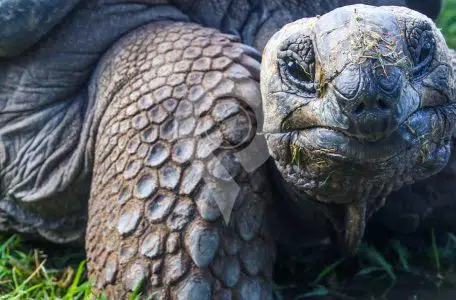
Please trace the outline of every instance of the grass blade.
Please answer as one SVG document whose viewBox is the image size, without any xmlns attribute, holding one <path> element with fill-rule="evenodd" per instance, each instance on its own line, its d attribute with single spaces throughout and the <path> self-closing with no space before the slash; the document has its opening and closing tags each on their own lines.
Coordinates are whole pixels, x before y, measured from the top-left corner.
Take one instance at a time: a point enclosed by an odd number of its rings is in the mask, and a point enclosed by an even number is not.
<svg viewBox="0 0 456 300">
<path fill-rule="evenodd" d="M 84 260 L 82 261 L 81 261 L 79 265 L 75 276 L 71 285 L 63 299 L 73 299 L 73 297 L 75 293 L 81 278 L 83 274 L 85 269 L 85 265 L 86 261 Z"/>
<path fill-rule="evenodd" d="M 393 240 L 391 243 L 393 249 L 397 254 L 398 255 L 401 266 L 404 271 L 409 272 L 410 268 L 409 267 L 408 258 L 409 260 L 410 255 L 407 249 L 397 240 Z"/>
<path fill-rule="evenodd" d="M 378 250 L 373 247 L 366 246 L 366 248 L 364 248 L 363 253 L 370 262 L 384 270 L 388 275 L 392 281 L 396 281 L 397 279 L 392 266 Z"/>
<path fill-rule="evenodd" d="M 319 297 L 326 296 L 330 293 L 329 292 L 324 286 L 319 286 L 310 292 L 299 295 L 293 299 L 296 300 L 313 297 Z"/>
<path fill-rule="evenodd" d="M 326 267 L 321 271 L 313 282 L 313 284 L 317 284 L 319 282 L 326 276 L 337 268 L 344 260 L 345 259 L 339 259 L 339 260 L 333 263 Z"/>
<path fill-rule="evenodd" d="M 438 275 L 439 277 L 441 273 L 440 272 L 441 268 L 440 263 L 440 253 L 436 243 L 436 240 L 434 228 L 432 228 L 431 233 L 432 252 L 432 256 L 433 256 L 436 269 Z"/>
</svg>

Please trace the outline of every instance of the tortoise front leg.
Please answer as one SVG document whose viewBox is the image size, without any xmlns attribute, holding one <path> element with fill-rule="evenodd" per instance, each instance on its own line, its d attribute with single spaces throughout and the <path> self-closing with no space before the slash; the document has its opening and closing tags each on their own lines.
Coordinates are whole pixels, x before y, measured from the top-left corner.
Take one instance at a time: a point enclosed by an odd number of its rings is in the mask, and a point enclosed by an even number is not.
<svg viewBox="0 0 456 300">
<path fill-rule="evenodd" d="M 275 253 L 274 241 L 269 230 L 269 208 L 271 194 L 264 166 L 251 173 L 245 171 L 235 153 L 248 144 L 254 135 L 256 127 L 255 116 L 247 103 L 260 103 L 259 80 L 259 64 L 253 57 L 255 51 L 214 30 L 186 23 L 157 23 L 139 29 L 127 36 L 110 51 L 100 66 L 95 83 L 98 111 L 105 110 L 98 128 L 95 150 L 95 158 L 86 241 L 89 274 L 96 282 L 96 291 L 105 290 L 107 294 L 117 299 L 125 299 L 138 285 L 142 285 L 141 291 L 158 299 L 271 299 L 270 283 Z"/>
</svg>

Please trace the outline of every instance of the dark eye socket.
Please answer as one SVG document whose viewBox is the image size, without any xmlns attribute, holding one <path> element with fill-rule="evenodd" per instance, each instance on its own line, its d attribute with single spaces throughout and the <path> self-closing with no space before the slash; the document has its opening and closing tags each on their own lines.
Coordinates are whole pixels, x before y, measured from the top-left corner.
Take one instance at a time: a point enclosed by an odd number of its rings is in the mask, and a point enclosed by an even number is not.
<svg viewBox="0 0 456 300">
<path fill-rule="evenodd" d="M 287 72 L 293 79 L 303 83 L 310 82 L 312 82 L 312 78 L 310 72 L 294 61 L 292 60 L 291 60 L 287 62 L 286 66 Z"/>
<path fill-rule="evenodd" d="M 420 55 L 418 61 L 421 62 L 425 61 L 426 59 L 432 55 L 433 47 L 433 46 L 431 41 L 427 41 L 421 48 Z"/>
<path fill-rule="evenodd" d="M 432 62 L 436 46 L 435 41 L 431 27 L 428 23 L 422 23 L 414 27 L 410 30 L 408 36 L 409 50 L 412 59 L 414 63 L 413 74 L 416 78 L 426 74 Z"/>
<path fill-rule="evenodd" d="M 310 97 L 314 96 L 316 90 L 314 81 L 315 77 L 315 58 L 313 44 L 311 38 L 306 36 L 297 36 L 291 38 L 282 44 L 281 48 L 278 54 L 278 66 L 282 80 L 290 89 L 292 91 L 305 97 L 309 96 Z"/>
<path fill-rule="evenodd" d="M 303 96 L 313 96 L 316 91 L 314 80 L 314 64 L 313 60 L 310 64 L 308 64 L 302 61 L 299 62 L 292 58 L 279 59 L 279 65 L 281 76 L 285 83 L 297 93 Z"/>
</svg>

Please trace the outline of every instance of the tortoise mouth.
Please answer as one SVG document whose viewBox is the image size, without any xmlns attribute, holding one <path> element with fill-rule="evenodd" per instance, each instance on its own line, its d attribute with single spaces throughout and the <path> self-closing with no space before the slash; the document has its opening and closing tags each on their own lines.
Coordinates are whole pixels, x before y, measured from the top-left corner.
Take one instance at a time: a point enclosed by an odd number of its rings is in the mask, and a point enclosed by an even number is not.
<svg viewBox="0 0 456 300">
<path fill-rule="evenodd" d="M 374 142 L 365 141 L 331 128 L 320 127 L 292 130 L 288 132 L 270 133 L 266 135 L 267 145 L 276 165 L 285 180 L 298 190 L 315 197 L 321 202 L 328 203 L 346 203 L 356 199 L 361 199 L 367 197 L 375 199 L 403 185 L 429 176 L 441 170 L 447 163 L 451 149 L 451 143 L 453 125 L 447 116 L 452 107 L 440 107 L 420 109 L 414 113 L 393 132 L 389 136 Z"/>
<path fill-rule="evenodd" d="M 444 124 L 436 124 L 431 122 L 435 114 L 435 108 L 424 108 L 414 112 L 405 121 L 398 125 L 396 129 L 384 137 L 373 141 L 362 139 L 342 129 L 338 128 L 322 126 L 292 129 L 275 134 L 279 135 L 288 136 L 289 146 L 292 148 L 304 149 L 309 152 L 323 154 L 335 159 L 340 159 L 364 163 L 368 162 L 373 163 L 386 162 L 414 148 L 422 147 L 425 140 L 436 144 L 444 142 L 445 130 L 436 130 L 436 127 L 444 127 Z M 447 106 L 441 106 L 442 110 Z M 293 153 L 293 149 L 289 150 Z"/>
<path fill-rule="evenodd" d="M 324 127 L 316 127 L 293 131 L 293 137 L 290 141 L 290 145 L 312 152 L 320 152 L 334 158 L 346 159 L 354 161 L 365 162 L 382 162 L 387 161 L 400 154 L 412 148 L 416 143 L 404 124 L 404 128 L 399 128 L 386 137 L 373 142 L 358 139 L 356 136 L 349 135 L 340 130 Z"/>
<path fill-rule="evenodd" d="M 292 130 L 287 133 L 278 133 L 281 134 L 291 134 L 290 146 L 305 149 L 310 152 L 317 152 L 328 155 L 329 157 L 362 162 L 382 162 L 387 161 L 414 147 L 418 142 L 404 121 L 397 129 L 387 136 L 381 139 L 374 141 L 361 140 L 357 137 L 337 128 L 323 127 L 313 127 L 309 128 Z"/>
</svg>

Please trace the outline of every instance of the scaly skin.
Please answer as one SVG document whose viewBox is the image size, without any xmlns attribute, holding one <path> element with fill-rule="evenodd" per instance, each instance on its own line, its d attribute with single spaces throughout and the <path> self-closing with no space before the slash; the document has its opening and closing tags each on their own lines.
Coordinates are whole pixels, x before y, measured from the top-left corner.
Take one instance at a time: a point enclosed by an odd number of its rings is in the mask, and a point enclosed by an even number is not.
<svg viewBox="0 0 456 300">
<path fill-rule="evenodd" d="M 96 280 L 97 289 L 105 288 L 108 295 L 124 300 L 142 278 L 146 294 L 162 299 L 270 299 L 270 290 L 266 284 L 270 282 L 274 257 L 274 241 L 271 235 L 269 209 L 271 193 L 264 167 L 252 173 L 244 171 L 234 154 L 250 141 L 256 128 L 255 118 L 246 103 L 259 103 L 259 62 L 252 57 L 256 52 L 215 30 L 188 23 L 157 23 L 142 28 L 125 37 L 106 55 L 109 59 L 102 63 L 98 79 L 97 103 L 109 102 L 97 134 L 94 171 L 91 193 L 86 242 L 89 275 Z M 230 198 L 224 196 L 233 178 L 240 189 L 227 226 L 218 206 L 230 205 Z"/>
<path fill-rule="evenodd" d="M 89 82 L 102 55 L 122 36 L 139 26 L 165 19 L 179 21 L 186 20 L 186 16 L 173 7 L 117 4 L 103 5 L 91 0 L 80 4 L 75 11 L 65 18 L 65 22 L 55 28 L 42 40 L 22 55 L 8 59 L 0 59 L 0 210 L 5 211 L 5 216 L 0 219 L 0 230 L 25 233 L 29 236 L 57 243 L 83 242 L 93 162 L 94 139 L 102 112 L 94 109 L 97 87 Z M 6 11 L 0 10 L 0 16 Z M 99 109 L 103 103 L 97 103 Z"/>
<path fill-rule="evenodd" d="M 299 207 L 304 200 L 310 197 L 317 207 L 321 208 L 334 225 L 340 249 L 347 254 L 354 254 L 362 238 L 367 221 L 384 203 L 391 191 L 436 174 L 444 168 L 450 158 L 453 134 L 456 121 L 456 106 L 454 74 L 451 57 L 441 34 L 430 19 L 416 12 L 398 7 L 379 8 L 363 5 L 344 6 L 320 17 L 301 19 L 284 27 L 271 38 L 265 49 L 262 63 L 261 82 L 265 119 L 263 128 L 270 151 L 288 194 Z"/>
<path fill-rule="evenodd" d="M 101 56 L 119 37 L 141 25 L 161 20 L 184 21 L 190 20 L 237 35 L 246 43 L 261 49 L 272 34 L 285 24 L 301 17 L 320 15 L 338 6 L 350 4 L 352 0 L 330 0 L 320 1 L 236 0 L 232 1 L 204 0 L 193 1 L 181 0 L 68 0 L 64 1 L 46 0 L 7 0 L 0 3 L 0 68 L 0 208 L 2 216 L 0 220 L 0 230 L 21 232 L 32 237 L 59 243 L 82 242 L 93 163 L 94 140 L 103 112 L 94 109 L 94 96 L 98 86 L 89 83 L 90 77 L 97 78 L 98 74 L 93 74 Z M 361 2 L 375 5 L 388 4 L 405 5 L 404 0 L 366 0 Z"/>
<path fill-rule="evenodd" d="M 121 299 L 127 297 L 143 278 L 144 293 L 163 299 L 267 299 L 271 297 L 269 284 L 274 261 L 275 241 L 272 235 L 273 211 L 270 207 L 273 195 L 270 188 L 278 183 L 264 166 L 253 172 L 245 171 L 237 156 L 252 140 L 257 124 L 252 104 L 260 102 L 258 65 L 256 52 L 215 30 L 188 23 L 155 23 L 132 32 L 105 55 L 89 87 L 85 86 L 101 54 L 120 36 L 142 24 L 164 19 L 191 20 L 240 36 L 244 42 L 261 49 L 272 34 L 285 24 L 299 18 L 324 13 L 335 6 L 352 2 L 329 0 L 310 3 L 306 1 L 228 1 L 222 9 L 208 15 L 206 7 L 220 1 L 101 0 L 82 4 L 64 22 L 21 57 L 0 61 L 3 103 L 9 105 L 2 115 L 1 141 L 0 152 L 2 194 L 0 216 L 1 229 L 26 232 L 56 242 L 77 241 L 84 229 L 85 198 L 93 171 L 86 242 L 89 272 L 96 282 L 96 292 L 106 288 L 108 295 Z M 42 27 L 27 44 L 5 44 L 9 50 L 0 52 L 1 56 L 14 56 L 39 39 L 46 28 Z M 293 213 L 305 224 L 313 217 L 316 224 L 322 224 L 321 212 L 294 209 Z M 354 225 L 361 229 L 365 221 L 359 208 L 350 215 L 358 218 Z M 283 196 L 274 199 L 277 208 L 282 208 L 289 199 Z M 288 229 L 304 239 L 309 236 L 295 226 Z M 382 204 L 383 196 L 369 203 L 374 209 Z M 46 91 L 31 101 L 29 91 Z M 43 88 L 55 85 L 60 90 L 50 94 Z M 65 118 L 65 124 L 53 125 L 52 118 Z M 369 4 L 400 3 L 405 1 L 373 1 Z M 152 6 L 130 5 L 136 3 L 169 5 Z M 378 194 L 387 194 L 390 189 L 379 189 Z M 56 110 L 61 105 L 75 108 Z M 232 215 L 227 215 L 235 198 Z M 371 192 L 371 185 L 360 192 Z M 362 182 L 355 179 L 356 186 L 363 186 Z M 33 119 L 23 112 L 39 116 Z M 398 177 L 398 186 L 405 180 Z M 285 213 L 282 220 L 292 216 Z M 67 143 L 64 147 L 55 141 Z"/>
</svg>

